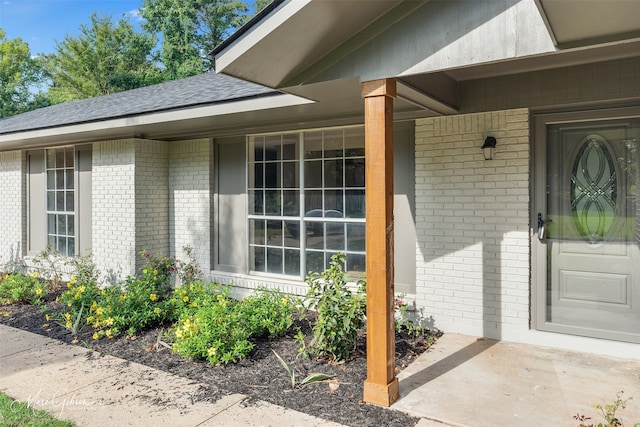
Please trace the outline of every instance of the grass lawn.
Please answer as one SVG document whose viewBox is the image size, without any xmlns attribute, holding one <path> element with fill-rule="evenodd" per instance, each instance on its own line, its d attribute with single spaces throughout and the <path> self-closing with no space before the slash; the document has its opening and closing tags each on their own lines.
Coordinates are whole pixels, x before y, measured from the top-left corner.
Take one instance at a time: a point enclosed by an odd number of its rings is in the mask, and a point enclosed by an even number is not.
<svg viewBox="0 0 640 427">
<path fill-rule="evenodd" d="M 30 407 L 27 402 L 16 401 L 5 394 L 0 393 L 0 425 L 4 427 L 74 427 L 73 423 L 69 421 L 62 421 L 55 418 L 46 412 L 40 410 L 36 410 Z"/>
</svg>

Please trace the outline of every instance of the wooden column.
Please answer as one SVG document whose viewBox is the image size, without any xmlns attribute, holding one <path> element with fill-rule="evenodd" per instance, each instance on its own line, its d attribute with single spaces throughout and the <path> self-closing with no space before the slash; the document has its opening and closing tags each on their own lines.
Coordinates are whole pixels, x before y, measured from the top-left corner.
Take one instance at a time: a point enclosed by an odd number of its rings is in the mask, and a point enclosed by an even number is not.
<svg viewBox="0 0 640 427">
<path fill-rule="evenodd" d="M 367 378 L 364 384 L 364 401 L 390 407 L 399 397 L 399 389 L 395 371 L 394 287 L 393 218 L 393 105 L 396 94 L 396 79 L 384 79 L 362 83 L 362 94 L 365 104 L 365 146 L 366 168 L 366 260 L 367 298 Z"/>
</svg>

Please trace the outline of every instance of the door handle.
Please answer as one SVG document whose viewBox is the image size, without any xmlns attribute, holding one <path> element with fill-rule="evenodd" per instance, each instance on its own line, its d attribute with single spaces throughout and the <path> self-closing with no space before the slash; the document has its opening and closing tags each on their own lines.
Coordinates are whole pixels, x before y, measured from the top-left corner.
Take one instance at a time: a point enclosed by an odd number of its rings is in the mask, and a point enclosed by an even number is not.
<svg viewBox="0 0 640 427">
<path fill-rule="evenodd" d="M 542 214 L 538 213 L 537 217 L 538 233 L 538 239 L 541 241 L 545 239 L 546 235 L 546 224 L 552 222 L 552 220 L 550 219 L 543 220 L 542 218 Z"/>
</svg>

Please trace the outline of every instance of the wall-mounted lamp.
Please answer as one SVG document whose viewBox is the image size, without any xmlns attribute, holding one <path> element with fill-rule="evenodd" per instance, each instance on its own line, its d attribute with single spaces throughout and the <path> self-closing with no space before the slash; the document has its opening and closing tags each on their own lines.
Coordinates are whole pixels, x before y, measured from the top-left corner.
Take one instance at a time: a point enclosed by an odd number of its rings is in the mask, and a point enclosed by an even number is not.
<svg viewBox="0 0 640 427">
<path fill-rule="evenodd" d="M 492 160 L 494 155 L 494 151 L 497 142 L 495 137 L 491 136 L 487 136 L 482 147 L 481 147 L 483 151 L 485 161 L 486 160 Z"/>
</svg>

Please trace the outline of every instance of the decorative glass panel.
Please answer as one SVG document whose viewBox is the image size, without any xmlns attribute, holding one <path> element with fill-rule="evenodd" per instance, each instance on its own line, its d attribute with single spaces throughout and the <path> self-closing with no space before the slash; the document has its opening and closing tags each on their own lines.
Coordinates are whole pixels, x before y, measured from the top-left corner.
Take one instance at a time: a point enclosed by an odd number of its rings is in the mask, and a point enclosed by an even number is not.
<svg viewBox="0 0 640 427">
<path fill-rule="evenodd" d="M 615 166 L 608 148 L 600 138 L 594 137 L 586 140 L 580 148 L 572 169 L 572 174 L 570 191 L 572 215 L 578 233 L 585 240 L 594 243 L 602 240 L 605 234 L 612 225 L 616 212 L 617 192 L 617 185 L 618 181 Z"/>
</svg>

